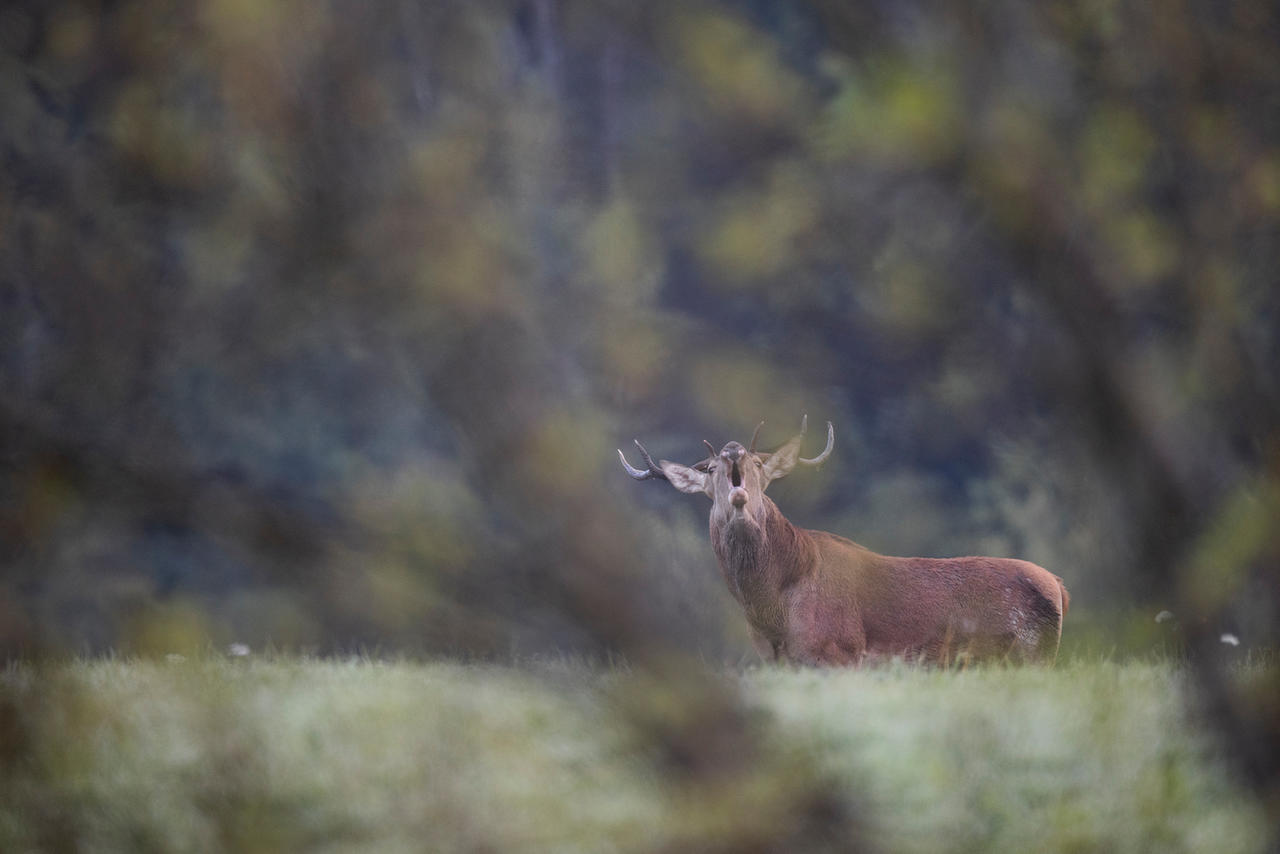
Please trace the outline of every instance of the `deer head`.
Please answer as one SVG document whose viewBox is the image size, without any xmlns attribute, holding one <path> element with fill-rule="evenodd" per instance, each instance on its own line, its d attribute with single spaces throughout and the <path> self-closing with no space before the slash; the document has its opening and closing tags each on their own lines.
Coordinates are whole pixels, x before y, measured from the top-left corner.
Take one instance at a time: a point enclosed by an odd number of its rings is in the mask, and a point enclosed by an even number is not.
<svg viewBox="0 0 1280 854">
<path fill-rule="evenodd" d="M 663 460 L 656 464 L 637 439 L 636 444 L 647 468 L 643 470 L 632 467 L 619 449 L 619 456 L 629 475 L 638 480 L 663 479 L 682 492 L 693 494 L 701 492 L 713 500 L 712 516 L 714 521 L 725 523 L 748 519 L 760 522 L 766 511 L 764 493 L 770 483 L 791 473 L 797 465 L 815 466 L 825 461 L 832 451 L 835 434 L 831 422 L 827 422 L 827 444 L 823 452 L 809 460 L 798 455 L 807 430 L 807 414 L 802 420 L 801 431 L 772 453 L 755 451 L 755 445 L 762 423 L 758 425 L 749 445 L 745 447 L 736 441 L 730 441 L 717 453 L 709 442 L 704 442 L 710 452 L 707 458 L 691 466 L 687 466 Z"/>
</svg>

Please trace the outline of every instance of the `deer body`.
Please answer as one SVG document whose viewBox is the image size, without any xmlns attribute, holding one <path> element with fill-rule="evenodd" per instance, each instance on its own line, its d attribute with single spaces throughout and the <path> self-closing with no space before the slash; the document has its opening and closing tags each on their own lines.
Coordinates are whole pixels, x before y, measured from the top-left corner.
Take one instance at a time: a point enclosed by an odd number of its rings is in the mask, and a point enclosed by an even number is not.
<svg viewBox="0 0 1280 854">
<path fill-rule="evenodd" d="M 941 559 L 891 557 L 875 553 L 840 536 L 793 526 L 769 500 L 764 525 L 756 526 L 744 521 L 711 523 L 712 546 L 731 592 L 743 608 L 759 652 L 765 659 L 781 659 L 810 664 L 846 665 L 893 656 L 942 664 L 963 656 L 1002 657 L 1022 661 L 1054 660 L 1067 599 L 1060 579 L 1034 564 L 1017 560 L 981 557 Z"/>
<path fill-rule="evenodd" d="M 907 558 L 880 555 L 842 537 L 793 525 L 763 492 L 769 481 L 788 474 L 798 461 L 815 465 L 829 454 L 834 433 L 828 424 L 828 448 L 815 460 L 801 460 L 797 454 L 805 430 L 773 454 L 758 454 L 733 441 L 694 468 L 664 461 L 656 467 L 641 447 L 650 472 L 627 468 L 634 478 L 662 477 L 684 492 L 704 492 L 714 500 L 709 521 L 712 546 L 731 594 L 743 608 L 757 649 L 764 658 L 820 665 L 855 665 L 890 657 L 942 664 L 977 658 L 1053 663 L 1069 598 L 1060 578 L 1027 561 L 989 557 Z"/>
</svg>

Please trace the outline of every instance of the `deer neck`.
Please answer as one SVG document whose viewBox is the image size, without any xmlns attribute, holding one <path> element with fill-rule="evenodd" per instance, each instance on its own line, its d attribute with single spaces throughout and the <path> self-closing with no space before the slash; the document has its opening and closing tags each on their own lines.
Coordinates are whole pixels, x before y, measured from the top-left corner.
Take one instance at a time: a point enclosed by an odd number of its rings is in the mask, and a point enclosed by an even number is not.
<svg viewBox="0 0 1280 854">
<path fill-rule="evenodd" d="M 753 609 L 772 611 L 779 602 L 783 591 L 811 571 L 813 560 L 813 546 L 806 532 L 791 524 L 768 497 L 763 497 L 760 512 L 743 514 L 735 518 L 713 515 L 711 521 L 711 537 L 714 551 L 732 594 L 747 608 L 749 616 Z"/>
</svg>

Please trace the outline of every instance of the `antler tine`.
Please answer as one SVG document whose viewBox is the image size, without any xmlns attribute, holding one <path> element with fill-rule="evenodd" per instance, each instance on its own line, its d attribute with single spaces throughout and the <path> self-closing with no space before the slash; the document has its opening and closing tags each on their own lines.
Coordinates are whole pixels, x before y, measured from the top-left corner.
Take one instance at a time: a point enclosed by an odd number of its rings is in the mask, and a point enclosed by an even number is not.
<svg viewBox="0 0 1280 854">
<path fill-rule="evenodd" d="M 714 447 L 708 440 L 704 439 L 703 442 L 708 449 L 709 453 L 708 457 L 694 464 L 692 468 L 699 471 L 708 471 L 712 461 L 716 458 L 717 453 Z"/>
<path fill-rule="evenodd" d="M 630 465 L 619 448 L 618 451 L 621 462 L 628 474 L 634 479 L 639 480 L 658 479 L 667 480 L 666 474 L 654 462 L 649 454 L 637 438 L 634 442 L 649 470 L 643 470 L 637 469 Z"/>
<path fill-rule="evenodd" d="M 748 453 L 755 453 L 758 435 L 765 422 L 762 420 L 757 426 L 754 431 L 748 448 Z"/>
<path fill-rule="evenodd" d="M 717 453 L 714 448 L 708 440 L 704 439 L 703 442 L 708 449 L 709 453 L 708 457 L 690 466 L 696 470 L 704 472 L 708 470 L 711 463 L 717 455 Z"/>
<path fill-rule="evenodd" d="M 799 458 L 796 462 L 811 466 L 818 465 L 825 461 L 830 454 L 833 448 L 834 438 L 834 431 L 832 422 L 827 421 L 827 442 L 824 451 L 814 458 L 809 459 Z M 807 425 L 807 413 L 802 420 L 801 434 L 805 432 Z"/>
</svg>

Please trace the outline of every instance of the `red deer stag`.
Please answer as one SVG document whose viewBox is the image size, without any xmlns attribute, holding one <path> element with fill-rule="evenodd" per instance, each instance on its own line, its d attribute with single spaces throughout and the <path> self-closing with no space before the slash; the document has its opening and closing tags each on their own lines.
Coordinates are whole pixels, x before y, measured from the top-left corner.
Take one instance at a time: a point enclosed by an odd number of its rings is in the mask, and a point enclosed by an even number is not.
<svg viewBox="0 0 1280 854">
<path fill-rule="evenodd" d="M 711 498 L 710 529 L 711 543 L 731 593 L 744 609 L 756 648 L 764 659 L 821 665 L 853 665 L 893 657 L 944 665 L 981 658 L 1052 663 L 1056 657 L 1069 597 L 1061 579 L 1031 562 L 993 557 L 913 558 L 882 556 L 840 536 L 794 526 L 764 493 L 771 482 L 788 475 L 797 465 L 817 466 L 831 454 L 835 431 L 828 421 L 826 450 L 811 460 L 798 456 L 807 425 L 807 415 L 799 433 L 771 454 L 754 450 L 759 425 L 748 448 L 732 440 L 717 453 L 708 441 L 709 457 L 691 467 L 665 461 L 655 464 L 643 446 L 635 442 L 648 469 L 634 469 L 619 449 L 623 467 L 636 480 L 662 479 L 684 493 L 703 493 Z"/>
</svg>

